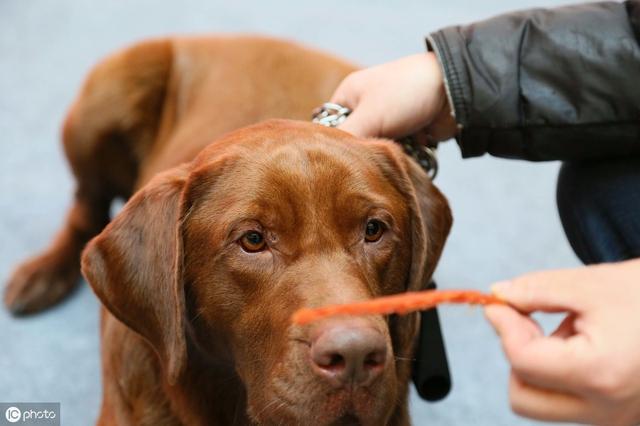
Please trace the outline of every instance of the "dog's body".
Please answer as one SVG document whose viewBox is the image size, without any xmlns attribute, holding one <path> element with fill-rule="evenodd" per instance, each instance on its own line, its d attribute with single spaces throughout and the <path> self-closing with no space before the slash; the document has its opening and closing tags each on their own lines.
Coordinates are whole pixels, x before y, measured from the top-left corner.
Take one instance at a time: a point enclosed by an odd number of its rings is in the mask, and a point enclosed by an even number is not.
<svg viewBox="0 0 640 426">
<path fill-rule="evenodd" d="M 272 121 L 227 134 L 231 131 L 273 117 L 308 120 L 309 112 L 326 100 L 353 67 L 334 58 L 284 42 L 246 37 L 158 40 L 140 44 L 108 58 L 93 70 L 68 116 L 63 133 L 65 149 L 78 183 L 76 198 L 63 229 L 46 253 L 20 266 L 10 281 L 5 301 L 14 313 L 33 313 L 62 299 L 77 281 L 80 255 L 85 243 L 109 223 L 109 206 L 114 197 L 132 198 L 121 212 L 87 248 L 83 257 L 83 272 L 106 308 L 102 313 L 103 401 L 99 425 L 194 425 L 263 423 L 366 424 L 408 424 L 406 401 L 410 364 L 392 359 L 411 359 L 416 317 L 331 320 L 305 327 L 290 326 L 288 317 L 296 308 L 361 299 L 419 288 L 433 271 L 452 221 L 445 201 L 423 172 L 389 141 L 361 141 L 339 131 L 305 123 Z"/>
</svg>

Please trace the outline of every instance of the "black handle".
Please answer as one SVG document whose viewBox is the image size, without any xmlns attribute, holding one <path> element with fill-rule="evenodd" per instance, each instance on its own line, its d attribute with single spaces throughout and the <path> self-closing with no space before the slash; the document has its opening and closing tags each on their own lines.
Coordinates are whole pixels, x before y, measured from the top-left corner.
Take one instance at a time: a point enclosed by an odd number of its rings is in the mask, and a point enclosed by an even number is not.
<svg viewBox="0 0 640 426">
<path fill-rule="evenodd" d="M 443 399 L 449 394 L 452 384 L 445 347 L 439 320 L 437 309 L 433 308 L 420 313 L 421 318 L 420 326 L 413 364 L 413 381 L 418 393 L 423 400 L 434 402 Z M 435 282 L 431 282 L 427 288 L 432 289 L 436 288 Z"/>
</svg>

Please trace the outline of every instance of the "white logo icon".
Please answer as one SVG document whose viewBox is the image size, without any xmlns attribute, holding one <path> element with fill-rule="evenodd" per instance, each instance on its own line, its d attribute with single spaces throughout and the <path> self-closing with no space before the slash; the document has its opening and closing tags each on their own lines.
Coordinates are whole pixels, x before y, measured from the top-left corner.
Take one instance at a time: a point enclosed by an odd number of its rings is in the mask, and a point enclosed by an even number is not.
<svg viewBox="0 0 640 426">
<path fill-rule="evenodd" d="M 21 410 L 16 407 L 11 407 L 7 408 L 6 413 L 5 411 L 5 416 L 8 422 L 13 423 L 15 423 L 19 421 L 21 417 Z"/>
</svg>

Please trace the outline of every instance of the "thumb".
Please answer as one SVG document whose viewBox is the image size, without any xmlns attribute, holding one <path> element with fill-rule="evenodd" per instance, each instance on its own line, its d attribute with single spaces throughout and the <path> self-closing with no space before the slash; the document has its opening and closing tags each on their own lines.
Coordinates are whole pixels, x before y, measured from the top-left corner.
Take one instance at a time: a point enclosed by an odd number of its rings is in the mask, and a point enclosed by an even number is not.
<svg viewBox="0 0 640 426">
<path fill-rule="evenodd" d="M 365 138 L 370 137 L 381 137 L 381 129 L 379 120 L 376 120 L 375 115 L 370 111 L 368 109 L 366 105 L 361 104 L 355 109 L 351 113 L 344 122 L 339 125 L 338 128 L 359 137 Z"/>
<path fill-rule="evenodd" d="M 589 293 L 587 287 L 589 277 L 586 268 L 578 269 L 537 272 L 519 277 L 508 281 L 497 283 L 492 286 L 492 292 L 522 312 L 542 311 L 547 312 L 580 312 L 588 308 L 590 301 L 585 295 Z"/>
<path fill-rule="evenodd" d="M 496 332 L 507 346 L 516 346 L 520 347 L 532 339 L 542 337 L 543 333 L 539 325 L 533 320 L 527 316 L 523 315 L 512 308 L 504 305 L 488 305 L 485 309 L 485 316 L 494 328 Z"/>
</svg>

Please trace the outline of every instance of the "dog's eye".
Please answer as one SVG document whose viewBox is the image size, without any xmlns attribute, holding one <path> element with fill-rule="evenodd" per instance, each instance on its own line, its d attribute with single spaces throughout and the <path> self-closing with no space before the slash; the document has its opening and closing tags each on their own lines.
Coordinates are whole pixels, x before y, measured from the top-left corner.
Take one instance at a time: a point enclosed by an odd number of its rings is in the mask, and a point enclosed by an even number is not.
<svg viewBox="0 0 640 426">
<path fill-rule="evenodd" d="M 365 240 L 368 242 L 375 242 L 379 240 L 384 232 L 385 228 L 384 229 L 384 224 L 377 220 L 369 220 L 366 225 L 365 234 Z"/>
<path fill-rule="evenodd" d="M 249 231 L 241 237 L 240 243 L 243 249 L 247 252 L 251 253 L 261 251 L 265 248 L 266 244 L 264 237 L 262 234 L 256 231 Z"/>
</svg>

